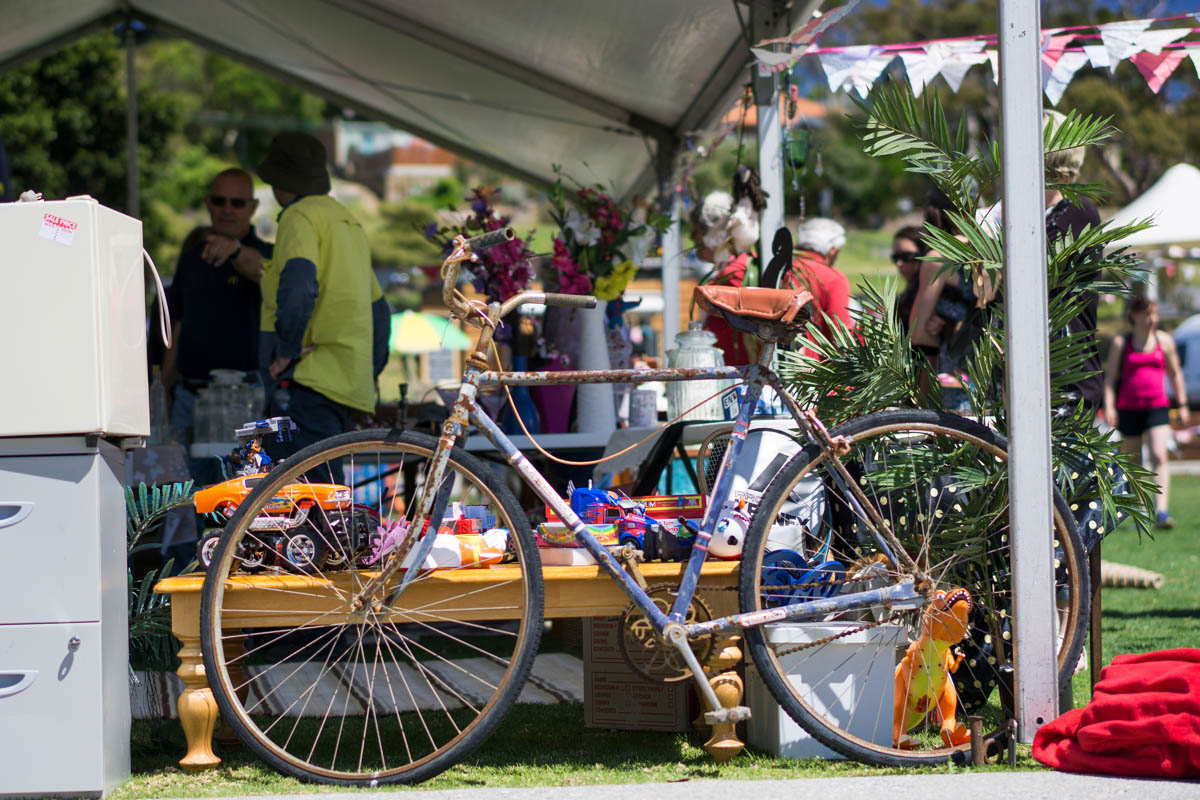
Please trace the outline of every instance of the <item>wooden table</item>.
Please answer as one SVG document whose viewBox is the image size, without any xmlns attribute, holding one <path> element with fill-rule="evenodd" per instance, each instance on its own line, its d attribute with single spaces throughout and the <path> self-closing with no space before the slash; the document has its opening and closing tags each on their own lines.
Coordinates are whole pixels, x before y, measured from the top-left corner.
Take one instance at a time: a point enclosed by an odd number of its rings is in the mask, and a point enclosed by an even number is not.
<svg viewBox="0 0 1200 800">
<path fill-rule="evenodd" d="M 179 676 L 185 685 L 178 702 L 179 718 L 187 739 L 188 751 L 179 764 L 188 772 L 209 769 L 220 763 L 211 746 L 219 711 L 208 685 L 200 647 L 200 605 L 204 574 L 196 573 L 162 580 L 154 586 L 155 593 L 171 595 L 172 633 L 181 641 Z M 546 619 L 618 616 L 630 603 L 618 584 L 594 566 L 544 567 Z M 295 574 L 260 574 L 232 577 L 225 590 L 243 594 L 245 607 L 268 610 L 284 601 L 297 607 L 296 625 L 312 620 L 312 611 L 331 601 L 326 580 Z M 466 620 L 487 618 L 487 611 L 469 610 L 457 612 L 443 602 L 448 597 L 461 596 L 466 585 L 508 582 L 518 592 L 519 567 L 501 565 L 486 569 L 448 570 L 411 585 L 404 595 L 415 606 L 439 602 L 439 616 Z M 741 682 L 733 670 L 742 655 L 733 642 L 727 642 L 719 666 L 720 672 L 709 677 L 723 705 L 737 705 L 741 698 Z M 736 586 L 739 561 L 712 561 L 703 566 L 700 587 L 728 589 Z M 678 584 L 684 567 L 683 563 L 641 563 L 640 570 L 649 584 Z M 731 759 L 743 746 L 730 729 L 716 732 L 705 747 L 719 760 Z M 280 617 L 276 609 L 267 619 L 250 613 L 222 618 L 227 629 L 292 623 Z M 716 616 L 736 612 L 736 592 L 724 591 L 705 596 Z M 488 592 L 494 605 L 503 605 L 507 598 Z M 302 594 L 311 589 L 313 604 L 304 604 Z M 348 573 L 329 573 L 335 580 Z"/>
</svg>

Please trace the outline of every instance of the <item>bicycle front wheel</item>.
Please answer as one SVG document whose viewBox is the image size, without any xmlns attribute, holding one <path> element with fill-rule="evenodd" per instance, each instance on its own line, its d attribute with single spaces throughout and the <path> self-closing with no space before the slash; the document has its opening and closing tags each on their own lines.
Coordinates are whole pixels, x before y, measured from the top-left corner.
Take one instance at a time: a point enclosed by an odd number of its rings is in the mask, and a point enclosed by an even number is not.
<svg viewBox="0 0 1200 800">
<path fill-rule="evenodd" d="M 244 478 L 243 490 L 252 487 L 221 536 L 205 578 L 201 616 L 201 643 L 208 680 L 223 719 L 250 750 L 280 772 L 307 781 L 356 787 L 427 780 L 462 759 L 490 733 L 517 698 L 539 645 L 543 605 L 540 563 L 525 514 L 493 468 L 458 448 L 452 450 L 439 493 L 447 499 L 446 514 L 427 528 L 424 537 L 438 536 L 423 563 L 416 565 L 417 547 L 384 591 L 360 608 L 353 600 L 412 531 L 408 525 L 421 496 L 438 440 L 420 434 L 361 431 L 336 436 L 302 450 L 265 475 Z M 400 593 L 396 587 L 411 570 L 414 578 Z"/>
<path fill-rule="evenodd" d="M 845 598 L 913 578 L 885 537 L 875 535 L 880 519 L 934 585 L 929 601 L 918 608 L 896 609 L 880 602 L 793 623 L 770 624 L 745 630 L 745 638 L 759 676 L 776 701 L 818 742 L 840 754 L 868 763 L 897 766 L 941 763 L 970 749 L 967 715 L 981 715 L 986 739 L 993 744 L 1014 715 L 1015 647 L 1006 441 L 993 431 L 955 415 L 932 411 L 885 411 L 853 420 L 830 432 L 847 440 L 850 450 L 838 458 L 867 502 L 858 503 L 824 451 L 811 446 L 796 455 L 766 490 L 748 532 L 740 581 L 740 601 L 743 612 L 775 608 L 820 598 Z M 1060 685 L 1068 682 L 1082 650 L 1088 595 L 1088 577 L 1082 544 L 1066 503 L 1055 490 L 1052 537 L 1055 550 L 1057 661 Z"/>
</svg>

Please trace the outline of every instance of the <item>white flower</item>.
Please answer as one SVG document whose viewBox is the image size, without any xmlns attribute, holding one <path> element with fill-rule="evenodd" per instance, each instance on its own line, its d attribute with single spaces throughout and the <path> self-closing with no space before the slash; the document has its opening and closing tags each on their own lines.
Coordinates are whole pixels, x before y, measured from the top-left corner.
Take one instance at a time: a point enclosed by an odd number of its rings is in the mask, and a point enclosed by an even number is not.
<svg viewBox="0 0 1200 800">
<path fill-rule="evenodd" d="M 641 264 L 655 243 L 656 241 L 656 231 L 648 225 L 643 227 L 641 231 L 628 239 L 632 261 L 636 264 Z"/>
<path fill-rule="evenodd" d="M 572 208 L 568 211 L 564 227 L 573 233 L 576 243 L 585 246 L 595 245 L 600 239 L 600 230 L 590 218 L 581 213 L 576 209 Z"/>
</svg>

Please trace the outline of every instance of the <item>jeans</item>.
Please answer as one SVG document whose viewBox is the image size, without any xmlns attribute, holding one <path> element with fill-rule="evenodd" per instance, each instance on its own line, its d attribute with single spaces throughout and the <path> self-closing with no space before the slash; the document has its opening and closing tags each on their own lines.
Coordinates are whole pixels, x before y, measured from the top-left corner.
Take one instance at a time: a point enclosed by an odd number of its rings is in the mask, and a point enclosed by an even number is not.
<svg viewBox="0 0 1200 800">
<path fill-rule="evenodd" d="M 287 410 L 279 407 L 274 398 L 270 402 L 269 416 L 289 416 L 295 423 L 298 429 L 289 442 L 275 442 L 271 436 L 264 440 L 264 447 L 272 459 L 278 461 L 310 445 L 349 430 L 351 409 L 301 385 L 292 382 Z M 339 459 L 317 468 L 309 478 L 314 481 L 323 482 L 343 483 L 342 465 Z"/>
</svg>

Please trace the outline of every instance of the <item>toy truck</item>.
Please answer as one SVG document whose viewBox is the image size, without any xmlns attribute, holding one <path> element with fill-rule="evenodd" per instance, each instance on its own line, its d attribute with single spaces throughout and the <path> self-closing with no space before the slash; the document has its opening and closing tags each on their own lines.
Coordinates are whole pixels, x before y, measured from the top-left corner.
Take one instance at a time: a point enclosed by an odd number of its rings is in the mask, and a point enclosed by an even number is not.
<svg viewBox="0 0 1200 800">
<path fill-rule="evenodd" d="M 646 560 L 682 560 L 689 554 L 697 532 L 698 521 L 704 514 L 704 499 L 701 495 L 661 496 L 634 498 L 614 490 L 569 486 L 570 507 L 592 530 L 602 544 L 631 545 L 642 552 Z M 572 546 L 573 536 L 551 508 L 547 505 L 547 523 L 538 529 L 539 544 L 550 547 Z"/>
</svg>

